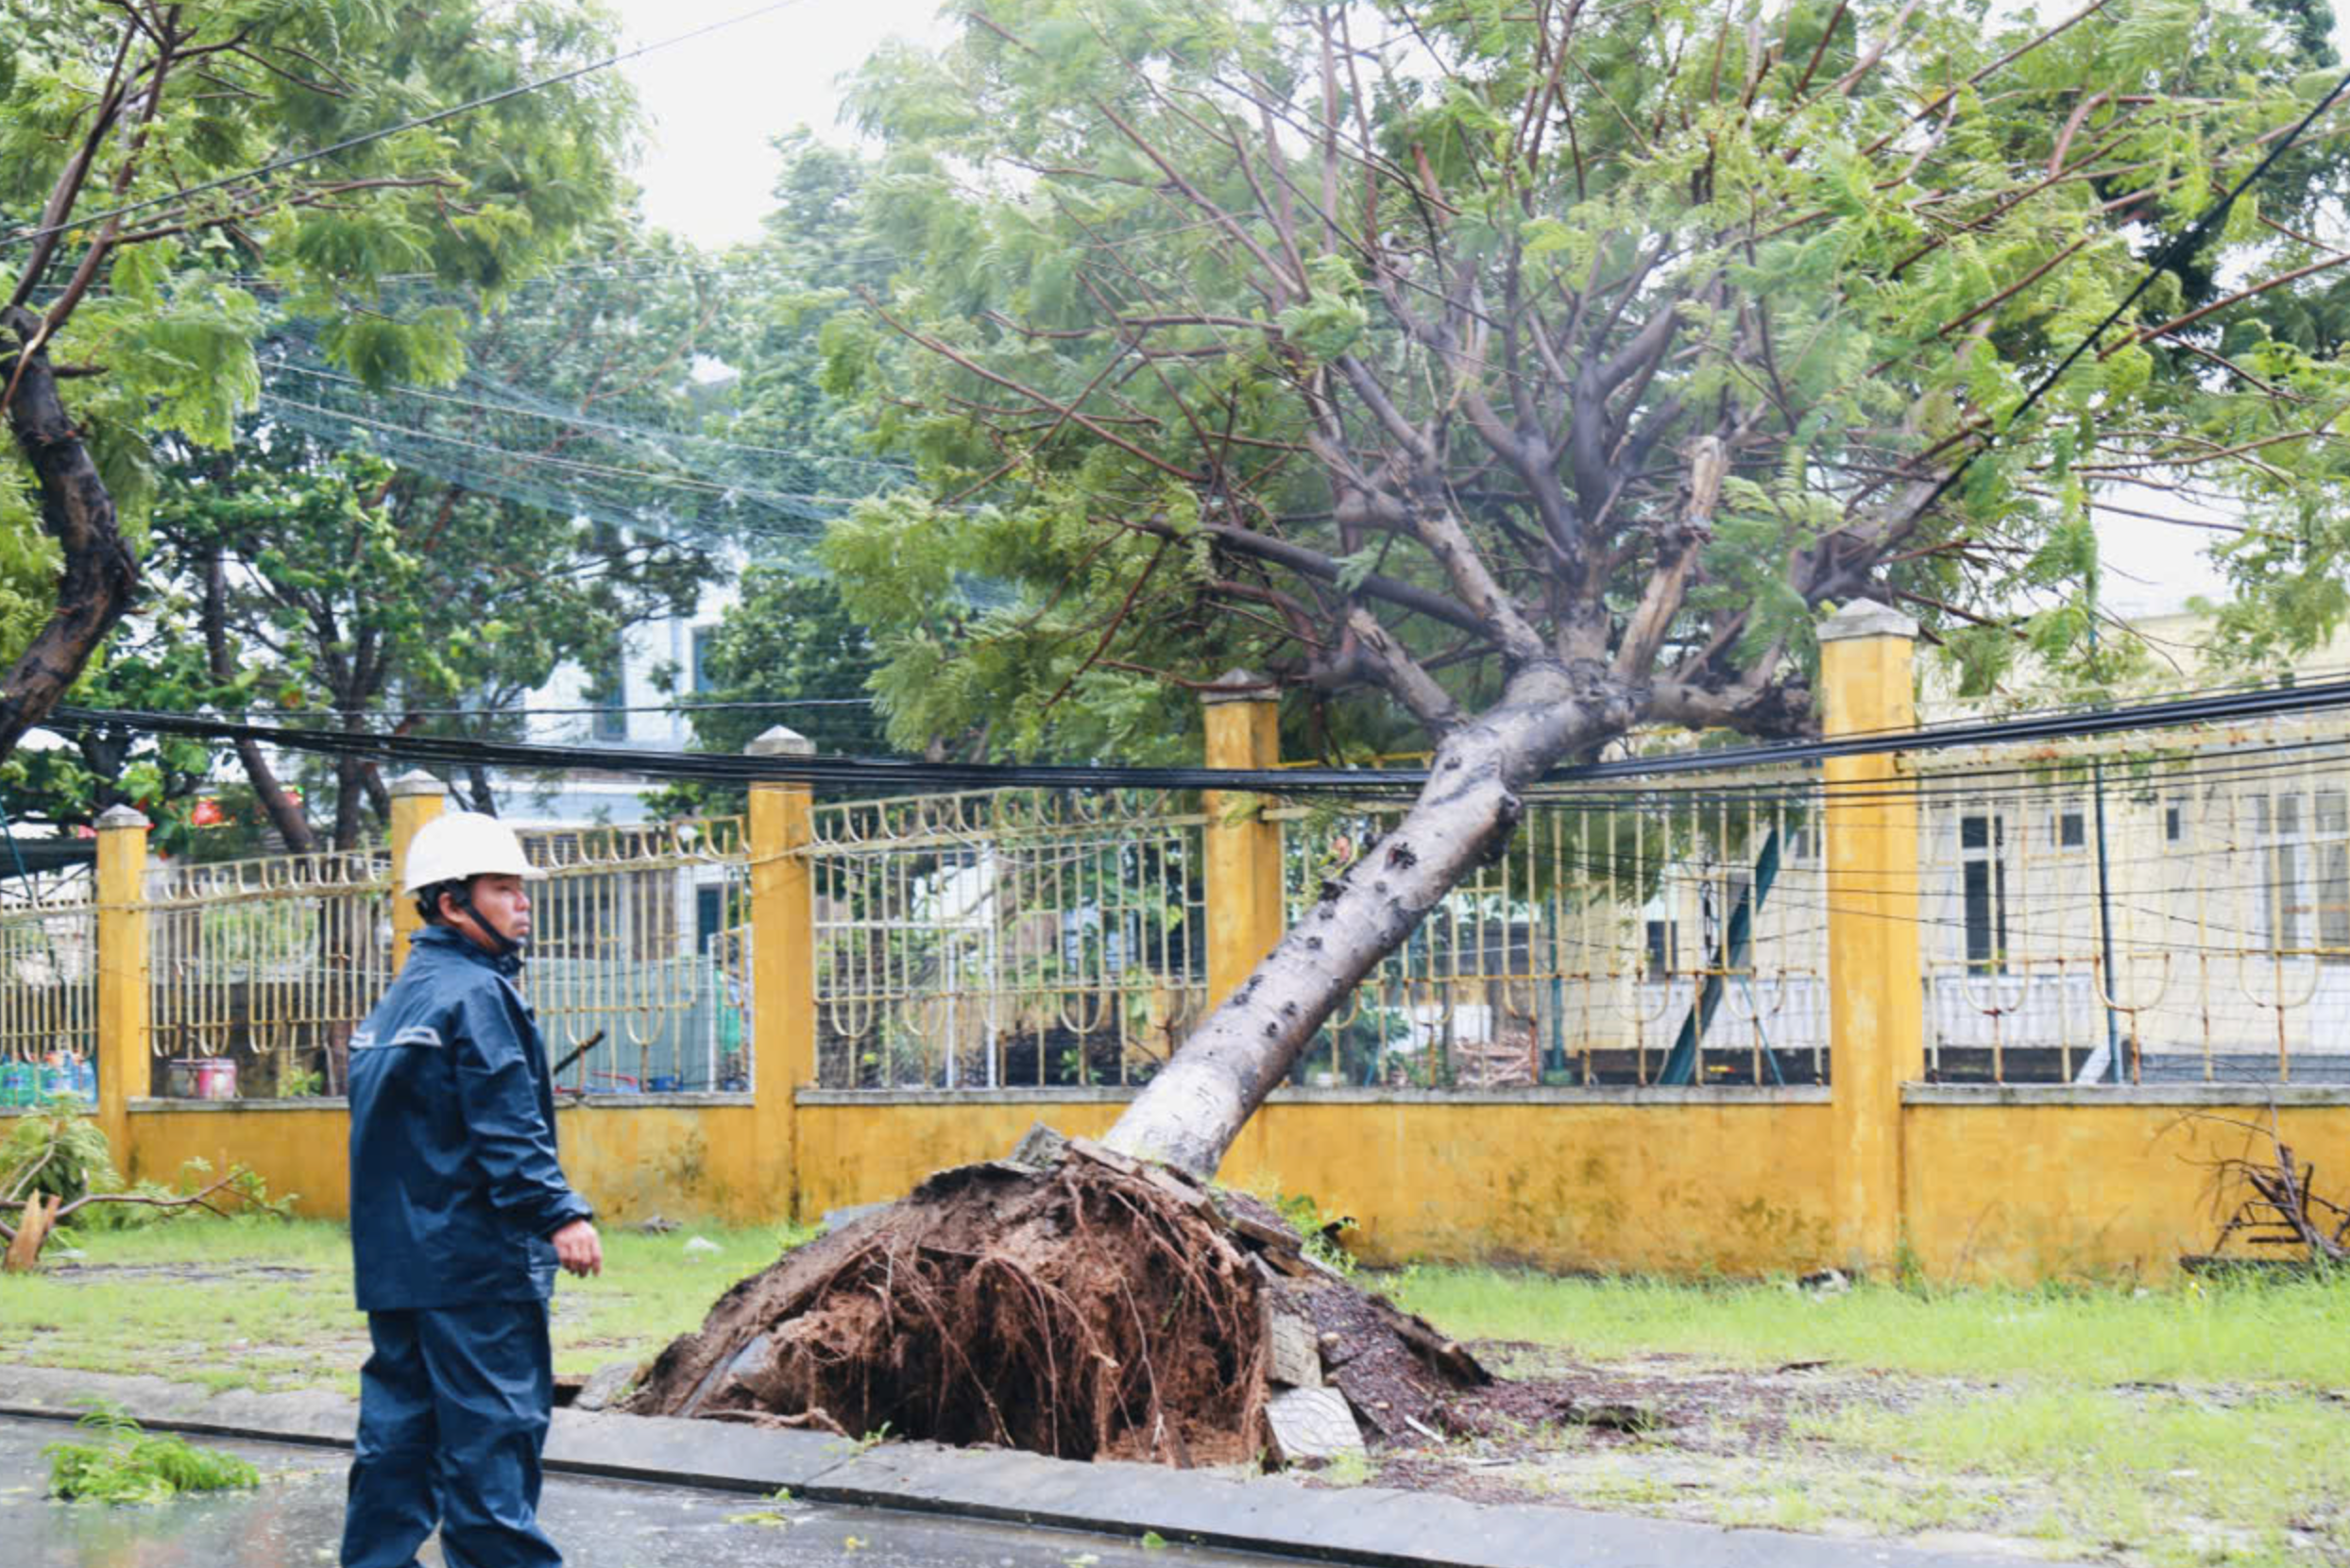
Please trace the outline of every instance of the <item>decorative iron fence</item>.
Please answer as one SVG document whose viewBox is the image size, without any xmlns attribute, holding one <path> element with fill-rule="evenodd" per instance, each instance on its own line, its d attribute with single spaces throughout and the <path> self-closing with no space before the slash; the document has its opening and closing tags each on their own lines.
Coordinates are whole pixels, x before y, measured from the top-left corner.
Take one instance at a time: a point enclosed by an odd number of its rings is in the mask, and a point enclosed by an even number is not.
<svg viewBox="0 0 2350 1568">
<path fill-rule="evenodd" d="M 390 981 L 389 857 L 378 849 L 167 865 L 149 872 L 146 898 L 152 985 L 151 1048 L 162 1065 L 154 1086 L 162 1094 L 201 1098 L 257 1098 L 338 1091 L 349 1037 Z"/>
<path fill-rule="evenodd" d="M 1296 1070 L 1301 1082 L 1321 1086 L 1498 1087 L 1541 1084 L 1819 1083 L 1826 1073 L 1826 930 L 1815 796 L 1797 776 L 1761 784 L 1750 775 L 1644 793 L 1556 792 L 1532 802 L 1505 853 L 1458 885 L 1334 1013 Z M 1403 811 L 1401 805 L 1371 810 L 1280 809 L 1287 915 L 1293 923 L 1320 898 L 1322 883 L 1363 856 Z"/>
<path fill-rule="evenodd" d="M 1929 1071 L 1945 1082 L 2350 1082 L 2350 730 L 2331 715 L 2296 723 L 1942 758 L 1929 756 L 1921 782 Z"/>
<path fill-rule="evenodd" d="M 526 852 L 546 876 L 532 884 L 534 931 L 521 985 L 540 1022 L 561 1086 L 595 1094 L 749 1088 L 751 1055 L 744 833 L 738 817 L 654 825 L 523 830 Z M 248 1099 L 340 1092 L 348 1039 L 391 980 L 390 861 L 383 851 L 368 851 L 171 865 L 151 873 L 147 891 L 157 1092 L 167 1096 Z M 0 1020 L 25 1003 L 26 985 L 0 987 Z"/>
<path fill-rule="evenodd" d="M 521 983 L 547 1040 L 559 1085 L 594 1094 L 748 1090 L 752 1075 L 747 910 L 747 859 L 742 818 L 720 817 L 657 824 L 525 831 L 525 850 L 546 877 L 531 885 L 535 929 Z"/>
<path fill-rule="evenodd" d="M 94 1097 L 96 973 L 94 885 L 87 867 L 74 871 L 12 880 L 0 899 L 0 1107 L 23 1107 L 57 1093 Z"/>
<path fill-rule="evenodd" d="M 818 1082 L 830 1088 L 1131 1084 L 1147 1080 L 1204 1009 L 1202 815 L 1166 795 L 1003 791 L 825 805 L 815 809 L 810 851 L 816 948 Z"/>
<path fill-rule="evenodd" d="M 1300 1084 L 1473 1089 L 1542 1084 L 1777 1085 L 1831 1078 L 1829 925 L 1854 905 L 1918 926 L 1925 1076 L 1955 1082 L 2350 1082 L 2350 719 L 2328 716 L 2252 727 L 1921 755 L 1887 784 L 1916 802 L 1916 848 L 1831 873 L 1823 854 L 1838 815 L 1817 775 L 1780 768 L 1679 776 L 1641 787 L 1540 790 L 1504 852 L 1460 883 L 1329 1017 L 1294 1070 Z M 1233 832 L 1278 856 L 1291 922 L 1395 824 L 1400 804 L 1268 802 L 1213 827 L 1196 800 L 1161 793 L 1019 790 L 829 804 L 813 809 L 809 844 L 816 1082 L 841 1089 L 1122 1086 L 1148 1081 L 1206 1011 L 1209 837 Z M 745 823 L 718 820 L 528 830 L 536 925 L 524 980 L 567 1088 L 609 1093 L 748 1089 L 752 1076 L 751 925 Z M 160 1091 L 258 1096 L 339 1089 L 340 1049 L 390 979 L 389 858 L 366 852 L 167 866 L 149 873 L 145 895 Z M 94 1057 L 97 915 L 85 874 L 13 883 L 0 921 L 0 1100 Z"/>
</svg>

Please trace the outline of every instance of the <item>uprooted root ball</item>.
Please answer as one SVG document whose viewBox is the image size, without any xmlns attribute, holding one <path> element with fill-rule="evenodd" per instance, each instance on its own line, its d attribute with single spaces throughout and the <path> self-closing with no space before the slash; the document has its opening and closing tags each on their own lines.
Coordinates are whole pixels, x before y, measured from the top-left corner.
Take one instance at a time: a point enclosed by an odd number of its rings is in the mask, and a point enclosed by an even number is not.
<svg viewBox="0 0 2350 1568">
<path fill-rule="evenodd" d="M 1013 1159 L 941 1171 L 905 1199 L 799 1250 L 725 1293 L 698 1332 L 671 1343 L 625 1406 L 636 1413 L 720 1418 L 1012 1447 L 1065 1457 L 1149 1459 L 1184 1466 L 1292 1456 L 1296 1399 L 1327 1421 L 1334 1392 L 1358 1425 L 1393 1439 L 1429 1433 L 1447 1393 L 1490 1381 L 1472 1356 L 1429 1326 L 1306 1258 L 1297 1236 L 1268 1205 L 1038 1128 Z"/>
<path fill-rule="evenodd" d="M 1154 1458 L 1179 1464 L 1222 1462 L 1256 1452 L 1265 1385 L 1256 1270 L 1205 1202 L 1166 1183 L 1072 1158 L 1040 1170 L 997 1162 L 940 1172 L 902 1202 L 798 1250 L 725 1293 L 700 1330 L 665 1349 L 628 1409 L 686 1416 L 785 1417 L 855 1435 L 879 1431 L 954 1443 L 990 1442 L 1064 1457 Z"/>
</svg>

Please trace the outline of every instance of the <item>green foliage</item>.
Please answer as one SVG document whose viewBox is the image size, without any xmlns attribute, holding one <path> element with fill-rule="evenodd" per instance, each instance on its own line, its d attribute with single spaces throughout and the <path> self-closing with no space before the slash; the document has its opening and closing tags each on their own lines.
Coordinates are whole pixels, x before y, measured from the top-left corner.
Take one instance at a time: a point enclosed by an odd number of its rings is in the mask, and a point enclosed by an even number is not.
<svg viewBox="0 0 2350 1568">
<path fill-rule="evenodd" d="M 701 651 L 701 668 L 671 673 L 679 702 L 706 705 L 690 712 L 696 749 L 737 755 L 767 728 L 781 724 L 808 738 L 820 755 L 872 755 L 878 752 L 866 685 L 877 664 L 863 627 L 848 614 L 837 585 L 787 566 L 754 563 L 742 572 L 740 598 L 725 610 Z M 742 810 L 743 789 L 687 783 L 648 798 L 664 815 Z"/>
<path fill-rule="evenodd" d="M 0 759 L 0 801 L 15 820 L 41 823 L 61 831 L 92 826 L 107 809 L 122 803 L 138 809 L 155 824 L 154 846 L 172 855 L 188 854 L 199 844 L 188 819 L 199 793 L 207 788 L 222 748 L 199 740 L 140 734 L 115 728 L 80 725 L 56 728 L 65 745 L 14 750 Z M 142 618 L 126 623 L 99 649 L 68 694 L 77 706 L 157 711 L 194 711 L 208 702 L 241 706 L 245 691 L 236 684 L 213 681 L 184 598 L 166 588 Z"/>
<path fill-rule="evenodd" d="M 1361 660 L 1344 617 L 1366 607 L 1471 712 L 1500 689 L 1493 644 L 1372 591 L 1373 575 L 1460 602 L 1477 597 L 1415 519 L 1442 511 L 1549 644 L 1609 656 L 1671 550 L 1695 435 L 1727 433 L 1732 466 L 1655 669 L 1723 686 L 1782 656 L 1805 669 L 1823 604 L 1887 594 L 1951 642 L 1970 693 L 2012 678 L 2020 653 L 2097 689 L 2130 674 L 2129 654 L 2096 641 L 2096 507 L 2146 476 L 2221 493 L 2251 524 L 2224 557 L 2240 591 L 2227 635 L 2249 654 L 2311 647 L 2350 614 L 2329 495 L 2350 478 L 2324 420 L 2350 393 L 2350 287 L 2325 270 L 2230 302 L 2226 290 L 2280 278 L 2330 253 L 2286 231 L 2324 211 L 2350 164 L 2338 139 L 2312 139 L 2188 270 L 2168 275 L 2028 413 L 2022 400 L 2137 283 L 2153 234 L 2183 229 L 2306 109 L 2322 34 L 2301 0 L 2124 0 L 2044 39 L 2040 16 L 1886 5 L 1592 9 L 1412 4 L 1376 35 L 1327 9 L 1122 0 L 1003 0 L 942 51 L 885 50 L 860 77 L 854 108 L 883 150 L 857 202 L 867 244 L 903 259 L 876 310 L 827 324 L 826 387 L 857 404 L 921 483 L 869 502 L 833 530 L 825 552 L 884 662 L 873 679 L 900 745 L 979 726 L 1006 752 L 1160 757 L 1189 741 L 1186 681 L 1259 669 L 1294 692 L 1289 732 L 1336 756 L 1380 730 L 1384 677 Z M 1237 530 L 1320 556 L 1323 571 L 1292 571 L 1230 543 Z M 1965 479 L 1916 517 L 1923 495 L 1971 452 Z M 1630 366 L 1595 402 L 1578 376 Z M 1605 428 L 1598 452 L 1575 446 L 1576 421 Z"/>
<path fill-rule="evenodd" d="M 39 1195 L 67 1203 L 93 1191 L 111 1191 L 120 1185 L 104 1132 L 82 1112 L 77 1099 L 60 1097 L 31 1112 L 13 1117 L 5 1139 L 0 1139 L 0 1208 L 13 1208 Z"/>
<path fill-rule="evenodd" d="M 382 287 L 391 275 L 421 273 L 490 298 L 563 258 L 625 191 L 617 165 L 636 114 L 626 91 L 608 76 L 589 76 L 288 169 L 265 182 L 236 178 L 269 160 L 348 140 L 606 53 L 613 23 L 601 7 L 451 0 L 389 7 L 375 0 L 227 0 L 147 16 L 68 0 L 10 0 L 0 79 L 0 294 L 20 295 L 43 315 L 49 358 L 83 378 L 62 383 L 69 413 L 112 499 L 126 538 L 142 553 L 155 498 L 155 447 L 168 441 L 182 453 L 230 449 L 261 401 L 258 344 L 274 303 L 321 321 L 335 363 L 363 381 L 451 382 L 468 364 L 468 314 L 437 302 L 407 310 Z M 62 568 L 22 452 L 11 442 L 0 459 L 0 659 L 12 659 L 51 612 Z M 153 797 L 152 782 L 91 766 L 89 777 L 26 781 L 66 820 L 107 794 Z M 53 248 L 26 238 L 53 203 L 73 220 Z M 114 103 L 86 167 L 74 157 L 92 132 L 92 106 Z M 137 206 L 118 226 L 90 222 L 99 209 Z M 228 189 L 192 197 L 180 193 L 224 179 Z"/>
<path fill-rule="evenodd" d="M 135 1202 L 86 1203 L 66 1217 L 65 1222 L 92 1231 L 119 1231 L 161 1224 L 206 1213 L 289 1219 L 298 1201 L 298 1193 L 273 1198 L 263 1176 L 242 1163 L 230 1165 L 226 1180 L 200 1203 L 173 1202 L 192 1198 L 213 1186 L 212 1164 L 198 1156 L 184 1163 L 174 1184 L 145 1181 L 126 1186 L 114 1165 L 107 1137 L 77 1099 L 60 1097 L 30 1113 L 12 1117 L 6 1138 L 0 1141 L 0 1211 L 15 1209 L 41 1195 L 68 1206 L 94 1195 L 123 1194 Z"/>
<path fill-rule="evenodd" d="M 252 1463 L 221 1450 L 195 1447 L 177 1435 L 150 1435 L 116 1406 L 97 1401 L 77 1423 L 77 1429 L 88 1435 L 88 1440 L 54 1442 L 42 1450 L 50 1462 L 50 1492 L 67 1501 L 101 1501 L 115 1505 L 161 1503 L 182 1493 L 252 1489 L 260 1484 L 260 1472 Z"/>
<path fill-rule="evenodd" d="M 315 715 L 363 728 L 386 709 L 448 708 L 469 703 L 500 708 L 544 683 L 565 663 L 601 666 L 625 627 L 655 614 L 682 612 L 715 568 L 708 553 L 693 547 L 631 538 L 605 525 L 476 493 L 403 469 L 364 452 L 333 451 L 284 429 L 248 426 L 228 453 L 190 452 L 165 469 L 152 574 L 166 585 L 179 649 L 215 678 L 191 679 L 174 694 L 185 705 L 270 710 L 298 724 Z M 301 779 L 339 848 L 355 844 L 364 825 L 361 774 L 350 768 L 316 768 Z M 505 735 L 513 722 L 435 714 L 410 723 L 423 733 Z M 216 665 L 202 652 L 218 639 Z"/>
<path fill-rule="evenodd" d="M 1354 1223 L 1351 1217 L 1325 1208 L 1310 1194 L 1277 1193 L 1271 1202 L 1282 1217 L 1302 1238 L 1305 1254 L 1350 1277 L 1357 1271 L 1357 1262 L 1339 1241 L 1338 1236 Z"/>
</svg>

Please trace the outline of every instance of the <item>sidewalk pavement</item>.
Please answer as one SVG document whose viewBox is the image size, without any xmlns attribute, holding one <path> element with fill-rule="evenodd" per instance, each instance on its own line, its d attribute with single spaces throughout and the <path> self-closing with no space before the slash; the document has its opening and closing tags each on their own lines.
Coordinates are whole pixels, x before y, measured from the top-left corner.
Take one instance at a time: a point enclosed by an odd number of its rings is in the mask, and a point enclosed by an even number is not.
<svg viewBox="0 0 2350 1568">
<path fill-rule="evenodd" d="M 1371 1488 L 1311 1488 L 1279 1476 L 1245 1479 L 1136 1463 L 1063 1461 L 1013 1451 L 959 1449 L 914 1441 L 860 1447 L 824 1434 L 718 1423 L 557 1409 L 545 1457 L 548 1472 L 760 1495 L 789 1487 L 794 1498 L 1083 1531 L 1133 1542 L 1149 1530 L 1168 1542 L 1373 1568 L 2015 1568 L 2020 1558 L 1940 1554 L 1890 1543 L 1737 1529 L 1537 1505 L 1478 1505 L 1443 1495 Z M 159 1378 L 12 1366 L 0 1374 L 0 1415 L 69 1418 L 91 1400 L 108 1400 L 153 1429 L 348 1448 L 355 1426 L 356 1402 L 328 1391 L 213 1391 Z"/>
</svg>

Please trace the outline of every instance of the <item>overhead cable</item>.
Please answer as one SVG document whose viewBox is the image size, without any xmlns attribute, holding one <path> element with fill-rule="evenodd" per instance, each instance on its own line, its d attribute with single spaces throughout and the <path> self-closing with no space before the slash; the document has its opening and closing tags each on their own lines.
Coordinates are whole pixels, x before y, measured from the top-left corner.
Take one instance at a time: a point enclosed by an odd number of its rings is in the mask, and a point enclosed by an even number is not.
<svg viewBox="0 0 2350 1568">
<path fill-rule="evenodd" d="M 1253 769 L 1085 764 L 982 764 L 847 757 L 741 755 L 570 746 L 248 724 L 196 715 L 60 707 L 45 723 L 51 728 L 92 726 L 260 743 L 292 751 L 448 766 L 472 764 L 525 770 L 599 772 L 641 777 L 736 782 L 792 781 L 827 788 L 909 793 L 1028 787 L 1067 790 L 1233 790 L 1282 795 L 1409 793 L 1427 783 L 1427 770 Z M 1951 723 L 1892 735 L 1882 733 L 1648 756 L 1552 770 L 1540 782 L 1563 785 L 1811 763 L 1842 757 L 2037 742 L 2262 718 L 2350 707 L 2350 680 L 2031 718 Z"/>
<path fill-rule="evenodd" d="M 2261 179 L 2350 87 L 2350 73 L 2345 73 L 2299 122 L 2292 127 L 2239 182 L 2196 218 L 2193 224 L 2166 246 L 2146 267 L 2135 287 L 2051 370 L 2029 390 L 2014 409 L 2000 419 L 1998 427 L 1950 470 L 1911 515 L 1921 516 L 1953 487 L 1999 435 L 2012 429 L 2136 303 L 2171 266 L 2191 256 L 2225 220 L 2237 200 Z"/>
</svg>

